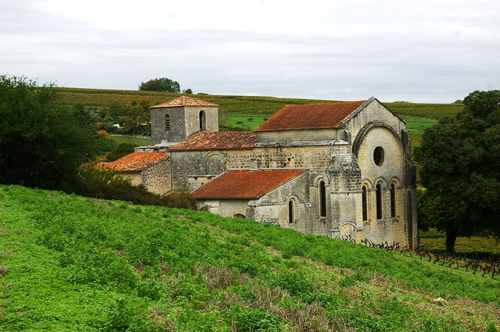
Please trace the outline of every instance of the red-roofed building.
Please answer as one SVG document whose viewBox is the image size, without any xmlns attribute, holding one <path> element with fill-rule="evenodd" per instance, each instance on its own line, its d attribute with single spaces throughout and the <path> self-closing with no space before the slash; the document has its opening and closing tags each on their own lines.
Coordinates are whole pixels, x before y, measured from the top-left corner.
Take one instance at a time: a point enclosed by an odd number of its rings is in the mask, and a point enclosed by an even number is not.
<svg viewBox="0 0 500 332">
<path fill-rule="evenodd" d="M 260 198 L 265 194 L 295 177 L 307 171 L 306 170 L 296 169 L 264 169 L 260 170 L 229 170 L 219 176 L 207 184 L 193 192 L 194 197 L 198 199 L 256 199 Z"/>
<path fill-rule="evenodd" d="M 238 216 L 293 229 L 312 234 L 354 239 L 358 242 L 366 238 L 375 243 L 393 242 L 414 247 L 417 243 L 415 167 L 411 157 L 411 147 L 404 121 L 374 97 L 361 101 L 286 106 L 252 132 L 218 132 L 218 105 L 189 97 L 180 97 L 168 102 L 151 107 L 152 146 L 139 148 L 135 151 L 167 153 L 164 171 L 155 174 L 165 181 L 165 192 L 189 184 L 200 204 L 208 206 L 209 211 L 225 216 Z M 133 169 L 133 156 L 124 164 Z M 142 157 L 140 165 L 148 159 Z"/>
<path fill-rule="evenodd" d="M 307 195 L 303 188 L 307 186 L 308 178 L 308 171 L 303 169 L 262 169 L 260 170 L 231 170 L 227 171 L 193 192 L 193 196 L 203 205 L 207 206 L 209 211 L 227 217 L 245 217 L 249 215 L 262 222 L 306 232 L 306 224 L 299 221 L 309 217 L 306 209 Z M 282 192 L 289 192 L 289 195 L 284 196 Z"/>
<path fill-rule="evenodd" d="M 125 156 L 115 161 L 104 164 L 107 167 L 113 169 L 121 173 L 125 178 L 129 178 L 134 185 L 143 185 L 150 191 L 159 194 L 163 194 L 171 189 L 170 182 L 170 164 L 167 151 L 161 152 L 135 152 Z"/>
</svg>

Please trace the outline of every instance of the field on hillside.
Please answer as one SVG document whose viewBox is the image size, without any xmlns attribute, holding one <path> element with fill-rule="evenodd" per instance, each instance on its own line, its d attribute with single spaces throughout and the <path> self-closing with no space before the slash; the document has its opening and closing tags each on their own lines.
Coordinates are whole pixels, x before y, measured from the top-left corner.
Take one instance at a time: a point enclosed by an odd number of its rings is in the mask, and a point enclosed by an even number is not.
<svg viewBox="0 0 500 332">
<path fill-rule="evenodd" d="M 80 103 L 88 106 L 105 107 L 115 100 L 120 101 L 124 106 L 128 103 L 146 101 L 151 105 L 159 104 L 181 96 L 181 94 L 158 92 L 123 90 L 110 90 L 88 89 L 66 88 L 58 88 L 60 102 L 65 104 L 72 105 Z M 318 100 L 294 98 L 282 98 L 250 96 L 232 96 L 206 95 L 191 95 L 192 97 L 219 104 L 221 111 L 266 115 L 273 114 L 282 108 L 287 105 L 299 104 L 332 102 L 334 100 Z M 396 114 L 424 118 L 432 118 L 437 119 L 447 116 L 454 116 L 463 109 L 463 104 L 436 104 L 414 103 L 401 103 L 385 102 L 384 104 Z"/>
<path fill-rule="evenodd" d="M 86 106 L 106 107 L 115 100 L 125 105 L 128 103 L 145 101 L 151 105 L 155 105 L 160 104 L 181 96 L 182 94 L 159 92 L 120 90 L 79 89 L 79 88 L 58 88 L 59 98 L 59 102 L 68 105 L 74 105 L 80 103 Z M 237 112 L 273 114 L 285 106 L 292 104 L 324 103 L 329 101 L 293 98 L 258 97 L 252 96 L 229 96 L 209 95 L 203 94 L 201 95 L 189 95 L 192 97 L 214 103 L 220 105 L 220 110 L 230 112 Z"/>
<path fill-rule="evenodd" d="M 150 138 L 137 137 L 127 136 L 122 136 L 112 135 L 112 139 L 116 141 L 118 143 L 116 144 L 124 143 L 128 143 L 135 144 L 139 146 L 143 146 L 150 145 L 152 144 Z"/>
<path fill-rule="evenodd" d="M 46 331 L 65 330 L 96 331 L 257 331 L 318 331 L 325 330 L 350 331 L 496 331 L 500 322 L 500 281 L 475 275 L 462 269 L 456 270 L 443 267 L 397 252 L 390 252 L 320 236 L 306 235 L 293 231 L 248 220 L 224 218 L 206 212 L 131 205 L 126 202 L 89 199 L 52 191 L 34 190 L 16 186 L 0 186 L 0 325 L 2 330 Z"/>
<path fill-rule="evenodd" d="M 471 236 L 473 237 L 458 237 L 455 246 L 455 252 L 462 254 L 480 254 L 481 256 L 488 255 L 494 255 L 500 258 L 500 242 L 496 240 L 493 236 L 489 237 Z M 444 233 L 430 232 L 420 232 L 419 244 L 423 249 L 433 251 L 439 251 L 443 252 L 446 251 L 446 247 L 445 242 L 446 236 Z"/>
<path fill-rule="evenodd" d="M 399 115 L 406 115 L 419 117 L 424 118 L 428 118 L 439 119 L 445 117 L 455 117 L 458 112 L 462 111 L 463 107 L 463 104 L 437 104 L 415 103 L 384 103 L 387 107 L 395 113 Z"/>
</svg>

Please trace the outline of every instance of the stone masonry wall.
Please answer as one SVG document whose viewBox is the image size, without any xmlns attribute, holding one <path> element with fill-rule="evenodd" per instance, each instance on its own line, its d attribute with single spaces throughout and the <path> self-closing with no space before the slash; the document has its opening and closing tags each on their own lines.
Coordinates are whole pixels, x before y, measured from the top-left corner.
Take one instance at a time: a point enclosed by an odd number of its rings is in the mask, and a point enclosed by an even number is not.
<svg viewBox="0 0 500 332">
<path fill-rule="evenodd" d="M 213 177 L 222 173 L 224 169 L 221 167 L 213 167 L 213 160 L 217 159 L 217 164 L 226 165 L 225 158 L 226 152 L 202 151 L 169 151 L 170 156 L 172 173 L 172 188 L 179 188 L 184 183 L 189 183 L 193 190 L 213 179 Z M 209 174 L 209 171 L 217 173 L 215 174 Z"/>
<path fill-rule="evenodd" d="M 262 197 L 255 201 L 251 201 L 247 210 L 247 217 L 265 223 L 269 223 L 283 227 L 293 229 L 305 233 L 310 233 L 309 227 L 309 177 L 308 172 L 305 172 L 269 192 Z M 289 201 L 293 201 L 294 211 L 293 210 L 294 219 L 291 223 L 289 219 Z"/>
<path fill-rule="evenodd" d="M 277 143 L 285 143 L 305 141 L 316 142 L 325 140 L 332 141 L 337 141 L 345 139 L 345 135 L 344 130 L 340 129 L 312 129 L 308 130 L 294 130 L 274 131 L 270 131 L 256 132 L 256 139 L 257 143 L 266 143 L 270 144 Z"/>
<path fill-rule="evenodd" d="M 142 182 L 148 191 L 158 194 L 163 195 L 171 190 L 171 166 L 169 158 L 166 158 L 154 164 L 142 171 Z"/>
<path fill-rule="evenodd" d="M 406 202 L 406 194 L 407 188 L 402 187 L 402 180 L 404 172 L 404 157 L 403 148 L 399 137 L 394 135 L 394 133 L 385 127 L 373 127 L 366 135 L 358 151 L 358 160 L 361 171 L 361 183 L 368 188 L 367 195 L 367 203 L 368 220 L 363 223 L 364 232 L 363 236 L 374 242 L 378 243 L 387 241 L 388 243 L 397 242 L 402 246 L 408 244 L 407 216 L 407 210 L 411 208 Z M 382 187 L 382 219 L 377 219 L 376 187 L 379 182 Z M 394 183 L 396 190 L 396 216 L 391 218 L 391 210 L 390 187 Z M 383 149 L 383 160 L 378 166 L 375 162 L 374 155 L 375 149 L 379 147 Z M 361 199 L 359 201 L 361 205 Z"/>
<path fill-rule="evenodd" d="M 186 123 L 185 125 L 187 136 L 190 136 L 195 133 L 200 131 L 200 120 L 199 115 L 202 110 L 205 114 L 205 127 L 204 131 L 210 132 L 214 132 L 219 130 L 218 121 L 218 107 L 195 107 L 191 106 L 185 108 Z"/>
<path fill-rule="evenodd" d="M 151 109 L 151 137 L 153 145 L 160 144 L 164 139 L 168 142 L 179 142 L 183 140 L 187 137 L 185 122 L 185 112 L 184 107 L 174 107 L 168 108 Z M 165 123 L 165 116 L 169 114 L 170 130 L 166 130 Z"/>
<path fill-rule="evenodd" d="M 399 136 L 401 132 L 405 127 L 405 123 L 393 113 L 391 112 L 380 103 L 375 100 L 364 108 L 361 112 L 356 114 L 345 123 L 345 129 L 349 130 L 351 138 L 351 143 L 355 139 L 360 131 L 364 126 L 370 122 L 374 121 L 378 121 L 386 124 L 394 129 L 394 130 Z"/>
<path fill-rule="evenodd" d="M 151 110 L 151 136 L 153 145 L 160 144 L 164 140 L 169 143 L 182 141 L 188 137 L 200 131 L 200 120 L 199 115 L 202 110 L 205 114 L 205 131 L 213 132 L 214 131 L 218 131 L 218 107 L 195 107 L 191 106 L 187 107 L 179 106 L 181 107 L 155 108 Z M 167 114 L 169 117 L 170 130 L 166 130 L 165 119 Z"/>
</svg>

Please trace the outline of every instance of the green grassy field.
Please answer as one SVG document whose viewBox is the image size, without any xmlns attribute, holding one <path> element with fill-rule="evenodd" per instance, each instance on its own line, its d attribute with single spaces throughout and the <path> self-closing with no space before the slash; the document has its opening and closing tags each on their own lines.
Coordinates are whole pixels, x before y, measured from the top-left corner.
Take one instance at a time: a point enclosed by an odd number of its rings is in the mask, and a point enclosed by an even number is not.
<svg viewBox="0 0 500 332">
<path fill-rule="evenodd" d="M 462 111 L 463 107 L 463 104 L 438 104 L 416 103 L 383 103 L 395 113 L 399 115 L 407 115 L 425 118 L 430 118 L 439 119 L 445 117 L 455 117 L 458 112 Z"/>
<path fill-rule="evenodd" d="M 150 145 L 152 144 L 150 138 L 135 137 L 129 136 L 112 136 L 112 139 L 116 141 L 118 144 L 123 143 L 128 143 L 135 144 L 139 146 L 143 146 Z"/>
<path fill-rule="evenodd" d="M 431 127 L 439 121 L 437 119 L 412 116 L 403 115 L 401 116 L 406 122 L 406 127 L 410 135 L 422 135 L 425 129 Z"/>
<path fill-rule="evenodd" d="M 455 249 L 456 253 L 472 254 L 476 253 L 481 254 L 487 254 L 500 255 L 500 241 L 498 241 L 493 237 L 484 237 L 475 236 L 471 237 L 458 237 L 456 242 Z M 446 237 L 445 233 L 440 233 L 433 229 L 428 232 L 419 232 L 419 243 L 422 248 L 432 251 L 446 251 L 445 241 Z"/>
<path fill-rule="evenodd" d="M 16 186 L 0 186 L 0 329 L 7 331 L 165 331 L 447 331 L 494 331 L 500 324 L 500 281 L 422 261 L 418 257 L 380 250 L 325 237 L 309 235 L 249 220 L 223 218 L 206 212 L 131 205 L 126 202 L 89 199 L 52 191 L 34 190 Z"/>
<path fill-rule="evenodd" d="M 235 112 L 233 113 L 228 113 L 228 119 L 226 122 L 222 122 L 222 126 L 227 125 L 230 129 L 235 130 L 253 130 L 268 119 L 271 115 L 264 115 L 256 113 L 247 113 Z"/>
</svg>

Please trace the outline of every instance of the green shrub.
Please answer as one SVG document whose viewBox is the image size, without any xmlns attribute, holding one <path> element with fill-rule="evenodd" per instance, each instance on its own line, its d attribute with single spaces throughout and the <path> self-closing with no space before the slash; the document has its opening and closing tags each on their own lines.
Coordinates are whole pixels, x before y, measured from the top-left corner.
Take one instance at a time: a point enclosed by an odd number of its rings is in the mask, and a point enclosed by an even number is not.
<svg viewBox="0 0 500 332">
<path fill-rule="evenodd" d="M 490 322 L 487 326 L 487 327 L 485 331 L 486 332 L 496 332 L 499 330 L 496 328 L 496 324 L 492 322 Z"/>
<path fill-rule="evenodd" d="M 175 192 L 165 197 L 147 191 L 144 186 L 135 186 L 131 184 L 130 180 L 124 178 L 117 171 L 97 167 L 93 164 L 87 164 L 84 168 L 80 169 L 78 181 L 73 183 L 71 191 L 83 196 L 101 199 L 110 199 L 130 202 L 134 204 L 163 206 L 168 207 L 191 209 L 197 209 L 196 199 L 190 194 L 190 190 L 184 185 L 179 192 Z"/>
<path fill-rule="evenodd" d="M 118 144 L 118 146 L 110 152 L 108 153 L 106 157 L 106 161 L 111 162 L 119 159 L 125 156 L 134 152 L 134 148 L 138 146 L 138 145 L 130 143 L 123 142 L 123 143 Z"/>
<path fill-rule="evenodd" d="M 306 275 L 301 271 L 296 272 L 294 271 L 291 272 L 285 271 L 278 274 L 277 277 L 272 284 L 276 287 L 279 287 L 286 290 L 293 296 L 301 295 L 310 293 L 314 291 L 314 287 L 312 283 L 306 279 Z"/>
<path fill-rule="evenodd" d="M 265 331 L 280 331 L 280 322 L 279 318 L 271 313 L 267 312 L 265 308 L 261 307 L 257 309 L 249 309 L 244 311 L 237 315 L 236 322 L 236 326 L 238 327 L 238 331 L 242 332 Z"/>
<path fill-rule="evenodd" d="M 163 328 L 159 325 L 147 319 L 148 312 L 147 307 L 140 299 L 117 298 L 112 309 L 109 313 L 105 328 L 106 331 L 112 331 L 157 332 L 163 331 Z"/>
</svg>

